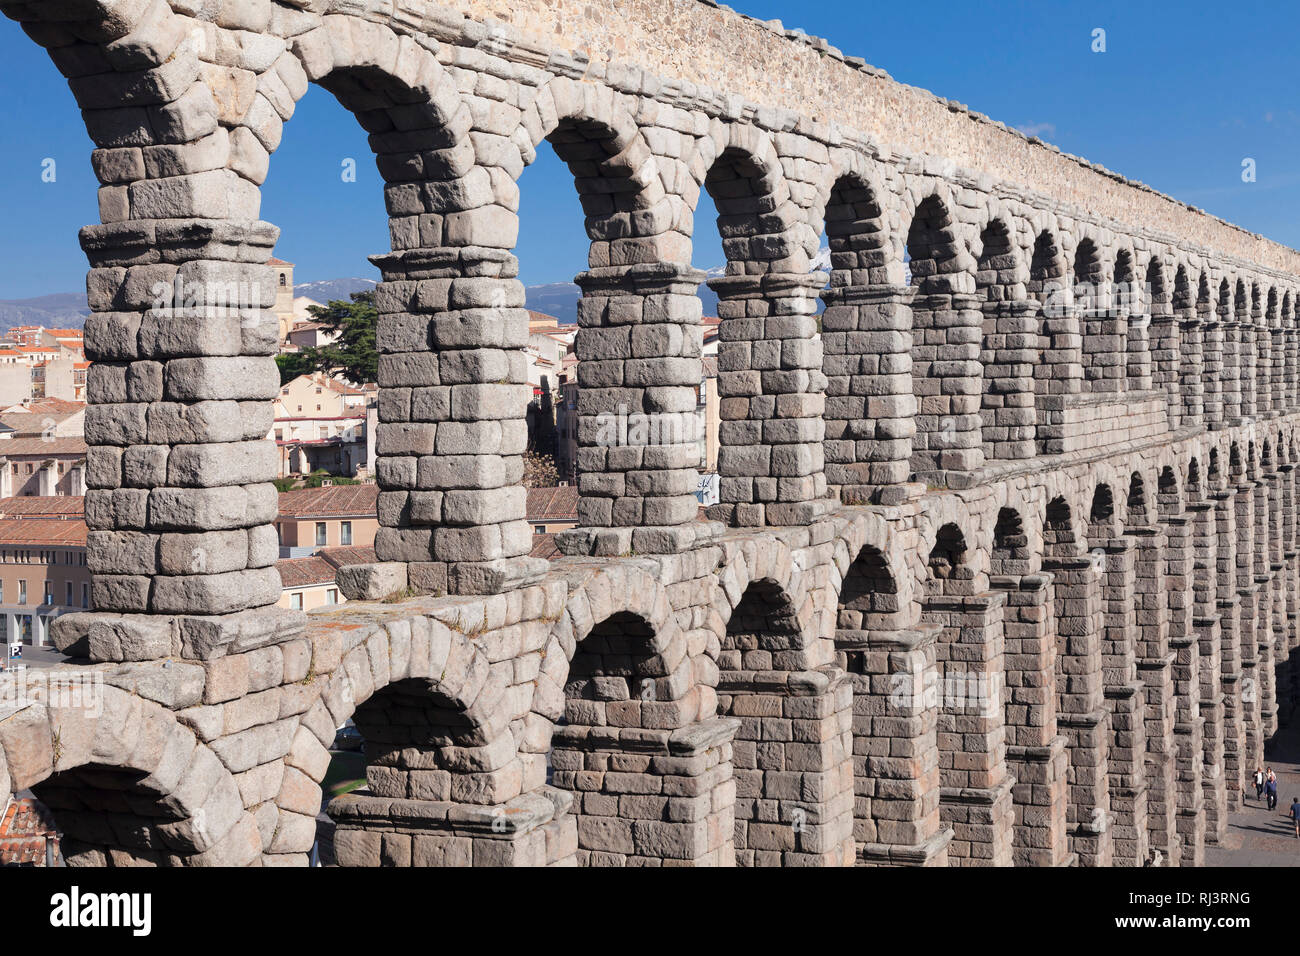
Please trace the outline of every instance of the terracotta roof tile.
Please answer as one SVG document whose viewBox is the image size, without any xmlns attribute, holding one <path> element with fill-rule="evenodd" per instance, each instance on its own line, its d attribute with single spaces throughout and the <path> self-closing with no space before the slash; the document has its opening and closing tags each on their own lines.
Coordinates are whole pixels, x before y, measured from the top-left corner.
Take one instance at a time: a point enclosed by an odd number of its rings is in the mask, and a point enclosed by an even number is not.
<svg viewBox="0 0 1300 956">
<path fill-rule="evenodd" d="M 318 551 L 316 556 L 321 557 L 336 568 L 354 565 L 376 563 L 378 559 L 374 547 L 342 547 L 323 548 Z"/>
<path fill-rule="evenodd" d="M 329 584 L 335 580 L 337 568 L 324 559 L 317 556 L 282 560 L 276 561 L 276 568 L 280 573 L 283 589 Z"/>
<path fill-rule="evenodd" d="M 47 808 L 31 797 L 12 801 L 0 819 L 0 866 L 43 864 L 45 859 L 47 838 L 55 840 L 57 847 L 58 833 L 54 819 Z"/>
<path fill-rule="evenodd" d="M 87 528 L 83 520 L 28 517 L 0 518 L 0 546 L 86 546 Z"/>
<path fill-rule="evenodd" d="M 7 518 L 25 517 L 70 518 L 81 518 L 84 512 L 84 498 L 80 496 L 17 496 L 0 499 L 0 517 Z"/>
<path fill-rule="evenodd" d="M 84 457 L 87 452 L 87 445 L 83 438 L 71 437 L 59 437 L 47 439 L 42 437 L 16 437 L 0 441 L 0 457 L 36 456 L 55 457 Z"/>
<path fill-rule="evenodd" d="M 338 485 L 309 489 L 298 489 L 279 493 L 279 513 L 282 517 L 301 518 L 328 517 L 372 517 L 377 515 L 378 486 L 374 484 Z"/>
<path fill-rule="evenodd" d="M 534 534 L 530 557 L 552 559 L 562 555 L 554 541 L 554 534 Z"/>
<path fill-rule="evenodd" d="M 529 488 L 527 492 L 526 516 L 528 520 L 577 520 L 578 488 L 574 485 L 539 488 Z"/>
</svg>

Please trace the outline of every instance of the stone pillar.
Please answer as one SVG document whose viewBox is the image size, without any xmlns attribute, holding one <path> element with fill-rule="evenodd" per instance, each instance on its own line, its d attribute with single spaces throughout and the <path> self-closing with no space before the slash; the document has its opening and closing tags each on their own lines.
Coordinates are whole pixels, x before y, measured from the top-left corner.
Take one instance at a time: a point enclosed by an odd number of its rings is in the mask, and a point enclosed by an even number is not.
<svg viewBox="0 0 1300 956">
<path fill-rule="evenodd" d="M 735 845 L 738 864 L 746 866 L 854 866 L 853 685 L 841 669 L 833 667 L 803 672 L 743 669 L 723 668 L 718 688 L 719 714 L 741 721 L 733 745 L 733 772 L 736 780 Z"/>
<path fill-rule="evenodd" d="M 1188 312 L 1174 321 L 1177 329 L 1179 357 L 1178 371 L 1170 387 L 1180 402 L 1179 424 L 1184 427 L 1201 425 L 1205 422 L 1204 349 L 1204 329 L 1192 310 Z"/>
<path fill-rule="evenodd" d="M 971 486 L 974 474 L 983 464 L 980 409 L 984 373 L 979 363 L 982 317 L 977 296 L 965 293 L 918 295 L 913 301 L 912 385 L 918 408 L 910 465 L 916 479 L 938 487 L 962 488 Z"/>
<path fill-rule="evenodd" d="M 1207 430 L 1218 430 L 1224 426 L 1224 334 L 1222 324 L 1210 313 L 1206 313 L 1202 321 L 1204 352 L 1202 376 L 1203 392 L 1203 420 Z"/>
<path fill-rule="evenodd" d="M 667 865 L 735 866 L 733 811 L 736 786 L 732 769 L 732 741 L 740 722 L 732 718 L 712 718 L 677 730 L 625 729 L 570 723 L 556 727 L 551 757 L 554 785 L 580 795 L 581 806 L 574 805 L 577 831 L 576 863 L 582 866 Z"/>
<path fill-rule="evenodd" d="M 1126 389 L 1133 391 L 1148 391 L 1153 388 L 1154 376 L 1152 353 L 1152 317 L 1148 315 L 1128 315 L 1127 319 L 1126 346 Z"/>
<path fill-rule="evenodd" d="M 1014 780 L 1007 775 L 1004 711 L 1001 683 L 1005 669 L 1003 629 L 1004 594 L 996 592 L 978 595 L 935 595 L 924 599 L 923 620 L 941 627 L 937 648 L 938 741 L 940 768 L 940 820 L 954 829 L 948 852 L 950 866 L 1012 866 L 1014 810 L 1012 795 Z"/>
<path fill-rule="evenodd" d="M 1239 340 L 1238 363 L 1241 400 L 1241 417 L 1245 419 L 1254 419 L 1259 412 L 1258 403 L 1259 390 L 1258 383 L 1262 370 L 1257 360 L 1257 331 L 1255 325 L 1247 318 L 1239 323 Z"/>
<path fill-rule="evenodd" d="M 477 259 L 467 259 L 471 249 L 410 249 L 372 258 L 385 277 L 376 292 L 380 398 L 376 445 L 380 527 L 374 542 L 380 562 L 405 562 L 410 585 L 423 592 L 466 594 L 497 593 L 536 579 L 546 564 L 527 558 L 532 535 L 527 520 L 522 456 L 527 446 L 526 408 L 531 396 L 526 370 L 527 315 L 514 257 L 503 251 L 476 249 Z"/>
<path fill-rule="evenodd" d="M 1278 722 L 1276 671 L 1278 639 L 1283 629 L 1282 616 L 1279 612 L 1283 564 L 1280 551 L 1282 532 L 1278 511 L 1280 504 L 1280 476 L 1275 472 L 1267 472 L 1256 485 L 1257 533 L 1255 563 L 1255 582 L 1260 587 L 1261 603 L 1258 631 L 1261 714 L 1261 732 L 1265 741 L 1276 733 Z"/>
<path fill-rule="evenodd" d="M 1244 733 L 1245 731 L 1243 759 L 1247 775 L 1263 760 L 1263 739 L 1261 731 L 1262 676 L 1259 671 L 1259 623 L 1260 587 L 1255 580 L 1255 482 L 1245 479 L 1237 486 L 1235 501 L 1237 541 L 1235 559 L 1235 574 L 1237 594 L 1239 599 L 1239 639 L 1242 675 L 1240 688 Z"/>
<path fill-rule="evenodd" d="M 1204 721 L 1200 713 L 1201 679 L 1200 642 L 1193 623 L 1195 601 L 1193 519 L 1185 514 L 1166 514 L 1163 519 L 1167 541 L 1164 566 L 1165 584 L 1162 593 L 1167 602 L 1169 652 L 1172 658 L 1174 777 L 1176 824 L 1180 866 L 1199 866 L 1203 864 L 1206 826 L 1202 777 L 1204 744 L 1203 733 Z"/>
<path fill-rule="evenodd" d="M 826 307 L 822 317 L 823 368 L 826 377 L 825 422 L 826 481 L 847 505 L 894 501 L 909 478 L 916 405 L 911 386 L 912 348 L 911 288 L 901 287 L 863 287 L 833 287 L 821 294 Z"/>
<path fill-rule="evenodd" d="M 1267 329 L 1265 333 L 1271 341 L 1271 363 L 1270 382 L 1271 386 L 1270 411 L 1277 416 L 1286 412 L 1288 403 L 1287 354 L 1286 331 L 1274 320 L 1274 326 Z"/>
<path fill-rule="evenodd" d="M 701 304 L 696 294 L 702 272 L 669 262 L 595 268 L 576 277 L 584 295 L 580 302 L 576 350 L 579 357 L 578 463 L 579 483 L 578 527 L 558 534 L 555 543 L 567 554 L 613 555 L 678 553 L 695 542 L 698 502 L 694 495 L 701 455 L 696 392 L 701 380 Z"/>
<path fill-rule="evenodd" d="M 1021 460 L 1034 457 L 1037 422 L 1034 382 L 1034 370 L 1039 354 L 1038 344 L 1041 307 L 1035 300 L 984 302 L 984 325 L 982 363 L 984 370 L 984 386 L 982 408 L 984 456 L 991 460 Z"/>
<path fill-rule="evenodd" d="M 1043 307 L 1043 327 L 1040 339 L 1040 360 L 1034 371 L 1038 411 L 1037 441 L 1039 453 L 1047 455 L 1064 453 L 1066 435 L 1065 406 L 1069 396 L 1081 394 L 1083 377 L 1082 338 L 1080 331 L 1080 312 L 1075 306 L 1054 299 Z"/>
<path fill-rule="evenodd" d="M 1240 600 L 1236 586 L 1236 556 L 1237 546 L 1235 495 L 1229 488 L 1214 491 L 1210 496 L 1214 504 L 1217 545 L 1216 574 L 1216 602 L 1220 619 L 1222 698 L 1224 710 L 1224 769 L 1227 809 L 1233 811 L 1240 808 L 1243 786 L 1253 767 L 1246 769 L 1245 737 L 1243 705 L 1243 676 L 1241 648 L 1238 636 L 1240 629 Z"/>
<path fill-rule="evenodd" d="M 1150 321 L 1151 364 L 1154 387 L 1164 392 L 1166 396 L 1167 419 L 1171 428 L 1185 426 L 1184 402 L 1180 377 L 1183 361 L 1180 351 L 1180 337 L 1179 322 L 1167 301 L 1152 302 Z M 1199 380 L 1195 383 L 1199 389 Z"/>
<path fill-rule="evenodd" d="M 1221 385 L 1223 425 L 1230 426 L 1240 423 L 1243 416 L 1241 374 L 1242 376 L 1241 353 L 1242 327 L 1226 303 L 1220 306 L 1220 322 L 1223 330 L 1221 368 L 1220 377 Z"/>
<path fill-rule="evenodd" d="M 1148 827 L 1151 849 L 1161 854 L 1166 865 L 1177 866 L 1181 856 L 1176 830 L 1176 755 L 1174 741 L 1174 692 L 1172 666 L 1175 658 L 1169 644 L 1165 574 L 1167 541 L 1163 530 L 1157 527 L 1129 527 L 1125 533 L 1135 540 L 1135 602 L 1137 611 L 1136 652 L 1139 678 L 1145 687 L 1145 707 L 1144 714 L 1148 795 Z"/>
<path fill-rule="evenodd" d="M 574 865 L 578 846 L 575 818 L 567 813 L 575 797 L 550 786 L 496 806 L 489 806 L 372 795 L 369 791 L 355 792 L 334 798 L 327 811 L 336 824 L 334 843 L 336 864 L 341 867 L 530 867 Z"/>
<path fill-rule="evenodd" d="M 1084 331 L 1083 342 L 1083 361 L 1086 390 L 1093 393 L 1116 393 L 1124 389 L 1127 377 L 1128 355 L 1127 339 L 1128 317 L 1115 307 L 1082 309 L 1081 318 Z"/>
<path fill-rule="evenodd" d="M 81 242 L 92 264 L 87 283 L 91 313 L 85 327 L 86 353 L 93 363 L 88 374 L 85 426 L 87 554 L 95 613 L 64 614 L 54 625 L 54 643 L 101 660 L 217 657 L 244 630 L 243 639 L 276 644 L 302 629 L 302 615 L 274 609 L 282 588 L 275 566 L 278 459 L 274 443 L 266 440 L 272 421 L 271 399 L 278 393 L 277 322 L 267 309 L 274 301 L 273 273 L 265 264 L 278 232 L 267 223 L 246 221 L 144 219 L 83 229 Z M 182 176 L 131 185 L 138 210 L 199 189 L 199 177 Z M 232 202 L 245 195 L 235 174 L 213 173 Z"/>
<path fill-rule="evenodd" d="M 1214 505 L 1208 501 L 1199 500 L 1189 503 L 1188 510 L 1192 523 L 1193 581 L 1192 623 L 1199 648 L 1199 713 L 1202 719 L 1202 757 L 1198 772 L 1202 788 L 1205 813 L 1205 842 L 1217 846 L 1226 831 L 1227 815 L 1227 790 L 1224 766 L 1224 698 L 1222 678 L 1222 640 L 1217 600 L 1217 534 Z"/>
<path fill-rule="evenodd" d="M 936 732 L 937 719 L 935 647 L 940 628 L 931 625 L 913 629 L 838 629 L 835 644 L 845 660 L 854 687 L 853 726 L 855 806 L 854 833 L 860 864 L 874 866 L 947 866 L 952 829 L 941 826 L 939 760 Z"/>
<path fill-rule="evenodd" d="M 1295 509 L 1297 505 L 1296 484 L 1296 467 L 1291 464 L 1279 465 L 1281 502 L 1280 508 L 1283 568 L 1281 572 L 1284 622 L 1283 634 L 1278 643 L 1278 674 L 1277 681 L 1279 726 L 1286 727 L 1291 725 L 1297 700 L 1293 685 L 1297 677 L 1291 651 L 1300 643 L 1300 549 L 1297 544 Z"/>
<path fill-rule="evenodd" d="M 823 374 L 822 343 L 816 339 L 816 295 L 827 280 L 824 272 L 801 275 L 773 274 L 730 276 L 708 281 L 719 296 L 720 327 L 718 356 L 720 409 L 719 446 L 720 502 L 708 509 L 709 516 L 735 527 L 806 525 L 825 514 L 827 503 L 823 451 L 826 378 Z"/>
<path fill-rule="evenodd" d="M 994 576 L 989 580 L 992 588 L 1005 594 L 1004 620 L 1006 685 L 1005 706 L 1008 775 L 1015 781 L 1012 793 L 1015 810 L 1013 862 L 1018 866 L 1066 866 L 1074 862 L 1069 850 L 1066 832 L 1068 758 L 1065 738 L 1057 732 L 1055 659 L 1057 642 L 1051 577 L 1043 573 L 1014 576 Z"/>
<path fill-rule="evenodd" d="M 1283 333 L 1285 345 L 1285 375 L 1283 411 L 1290 413 L 1300 405 L 1300 328 L 1297 328 L 1297 315 L 1300 315 L 1300 299 L 1292 301 L 1292 312 L 1289 317 L 1284 315 L 1283 326 Z"/>
<path fill-rule="evenodd" d="M 1093 553 L 1103 560 L 1101 586 L 1102 614 L 1101 654 L 1105 702 L 1109 716 L 1107 767 L 1114 852 L 1113 865 L 1131 867 L 1144 866 L 1148 855 L 1148 783 L 1145 767 L 1145 696 L 1138 678 L 1136 654 L 1138 639 L 1138 598 L 1135 591 L 1135 548 L 1132 540 L 1123 536 L 1106 539 Z"/>
<path fill-rule="evenodd" d="M 1067 741 L 1069 758 L 1067 823 L 1070 849 L 1082 866 L 1111 866 L 1113 852 L 1107 757 L 1110 729 L 1104 698 L 1101 652 L 1102 614 L 1100 589 L 1102 573 L 1100 556 L 1071 558 L 1047 558 L 1043 568 L 1054 575 L 1055 610 L 1059 643 L 1057 656 L 1058 724 Z"/>
</svg>

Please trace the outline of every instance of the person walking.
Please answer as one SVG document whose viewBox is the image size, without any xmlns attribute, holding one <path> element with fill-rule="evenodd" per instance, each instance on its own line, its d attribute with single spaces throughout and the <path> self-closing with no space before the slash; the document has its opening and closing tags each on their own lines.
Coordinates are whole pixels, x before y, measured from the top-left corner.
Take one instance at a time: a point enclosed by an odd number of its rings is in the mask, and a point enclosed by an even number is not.
<svg viewBox="0 0 1300 956">
<path fill-rule="evenodd" d="M 1295 797 L 1289 811 L 1289 815 L 1293 821 L 1296 839 L 1300 839 L 1300 797 Z"/>
<path fill-rule="evenodd" d="M 1269 811 L 1273 811 L 1276 807 L 1277 801 L 1277 783 L 1276 776 L 1270 769 L 1265 785 L 1265 791 L 1267 799 L 1267 807 Z"/>
<path fill-rule="evenodd" d="M 1265 782 L 1265 775 L 1262 767 L 1257 767 L 1253 777 L 1256 790 L 1257 799 L 1261 798 L 1264 790 Z"/>
</svg>

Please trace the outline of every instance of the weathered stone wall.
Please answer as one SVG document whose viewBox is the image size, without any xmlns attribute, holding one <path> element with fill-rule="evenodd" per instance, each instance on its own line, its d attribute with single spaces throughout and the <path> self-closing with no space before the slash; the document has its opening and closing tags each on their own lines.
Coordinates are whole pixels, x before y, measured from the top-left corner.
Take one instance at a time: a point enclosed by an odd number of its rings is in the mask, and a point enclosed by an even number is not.
<svg viewBox="0 0 1300 956">
<path fill-rule="evenodd" d="M 55 639 L 90 663 L 67 670 L 104 684 L 97 711 L 37 689 L 0 714 L 0 792 L 33 786 L 63 820 L 74 863 L 306 863 L 334 731 L 351 717 L 369 742 L 366 790 L 330 804 L 343 865 L 521 864 L 962 865 L 1196 865 L 1240 796 L 1240 779 L 1296 700 L 1295 427 L 1300 385 L 1297 255 L 893 81 L 829 49 L 699 2 L 451 4 L 349 0 L 0 0 L 68 77 L 94 142 L 102 223 L 80 234 L 89 259 L 87 520 L 96 612 L 60 618 Z M 275 609 L 274 448 L 264 438 L 278 380 L 270 257 L 278 230 L 259 219 L 260 187 L 310 83 L 329 89 L 368 132 L 384 184 L 392 244 L 379 265 L 379 563 L 341 574 L 349 605 L 309 617 Z M 554 563 L 531 559 L 523 490 L 527 322 L 516 258 L 520 176 L 545 139 L 572 171 L 591 242 L 579 314 L 579 520 Z M 713 196 L 728 264 L 718 292 L 721 502 L 697 515 L 694 436 L 679 427 L 701 378 L 699 272 L 689 266 L 701 189 Z M 824 232 L 832 250 L 829 275 L 809 271 Z"/>
</svg>

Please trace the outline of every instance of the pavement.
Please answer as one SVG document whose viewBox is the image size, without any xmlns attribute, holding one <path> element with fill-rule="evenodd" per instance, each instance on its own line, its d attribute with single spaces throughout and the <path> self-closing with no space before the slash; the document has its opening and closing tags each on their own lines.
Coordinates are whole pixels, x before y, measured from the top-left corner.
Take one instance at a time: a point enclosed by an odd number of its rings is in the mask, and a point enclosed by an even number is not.
<svg viewBox="0 0 1300 956">
<path fill-rule="evenodd" d="M 1294 722 L 1291 726 L 1281 729 L 1265 747 L 1265 770 L 1271 767 L 1278 776 L 1278 798 L 1276 810 L 1270 812 L 1263 797 L 1256 799 L 1253 781 L 1247 781 L 1247 799 L 1242 809 L 1230 814 L 1228 829 L 1221 845 L 1206 847 L 1205 865 L 1220 867 L 1300 867 L 1300 840 L 1295 837 L 1294 826 L 1286 815 L 1293 798 L 1300 796 L 1300 722 Z M 1253 776 L 1255 767 L 1251 767 L 1248 772 Z"/>
<path fill-rule="evenodd" d="M 36 647 L 29 645 L 24 645 L 22 651 L 22 659 L 11 662 L 16 665 L 25 665 L 29 668 L 34 669 L 47 668 L 66 663 L 73 660 L 52 646 Z M 5 664 L 3 646 L 0 644 L 0 667 Z"/>
</svg>

